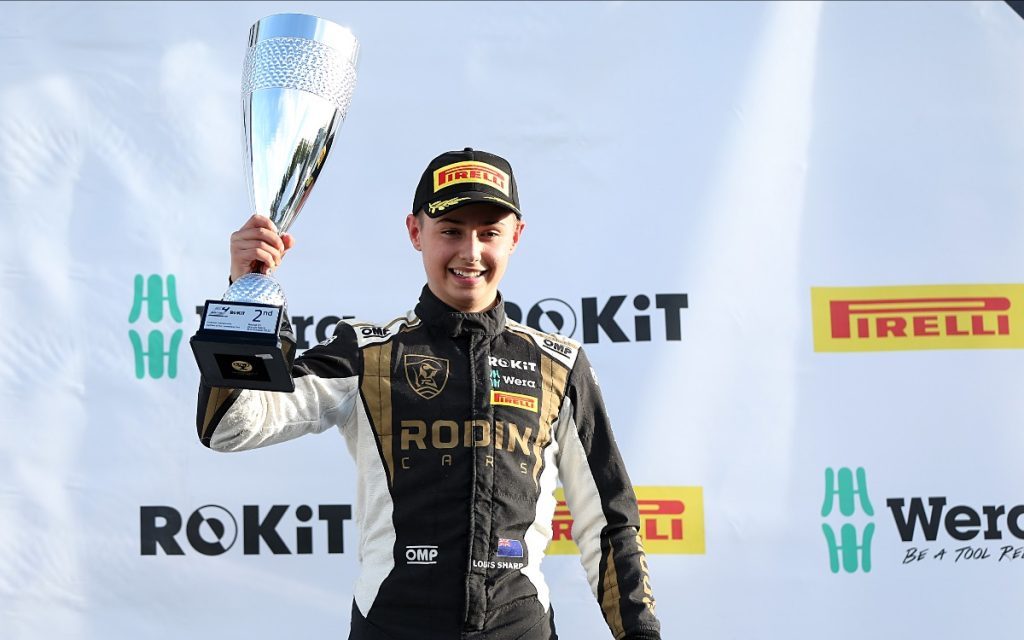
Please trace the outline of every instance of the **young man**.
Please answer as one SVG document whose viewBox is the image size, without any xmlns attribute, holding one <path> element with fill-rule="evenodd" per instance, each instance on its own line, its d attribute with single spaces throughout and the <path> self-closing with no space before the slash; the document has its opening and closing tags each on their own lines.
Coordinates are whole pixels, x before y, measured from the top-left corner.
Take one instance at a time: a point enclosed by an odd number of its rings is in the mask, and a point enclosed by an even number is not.
<svg viewBox="0 0 1024 640">
<path fill-rule="evenodd" d="M 360 529 L 361 571 L 355 589 L 350 639 L 355 640 L 445 640 L 468 639 L 549 640 L 558 637 L 540 564 L 551 535 L 556 479 L 560 477 L 574 521 L 573 531 L 590 584 L 615 639 L 660 640 L 641 540 L 635 495 L 613 438 L 594 372 L 578 343 L 507 320 L 498 287 L 523 231 L 516 184 L 509 163 L 498 156 L 469 148 L 437 156 L 422 175 L 406 225 L 412 245 L 422 253 L 427 281 L 415 310 L 384 325 L 340 323 L 332 337 L 293 361 L 294 394 L 200 387 L 197 423 L 200 441 L 217 451 L 247 450 L 338 426 L 359 469 L 355 515 Z M 276 267 L 293 239 L 277 236 L 269 219 L 254 216 L 232 238 L 232 279 L 245 274 L 254 259 Z"/>
</svg>

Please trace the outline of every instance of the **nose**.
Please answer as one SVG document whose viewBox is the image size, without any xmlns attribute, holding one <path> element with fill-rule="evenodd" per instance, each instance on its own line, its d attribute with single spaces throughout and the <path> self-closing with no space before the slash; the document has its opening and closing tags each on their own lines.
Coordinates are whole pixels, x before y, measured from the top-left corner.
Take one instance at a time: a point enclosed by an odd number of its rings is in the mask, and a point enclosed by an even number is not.
<svg viewBox="0 0 1024 640">
<path fill-rule="evenodd" d="M 469 263 L 477 262 L 481 260 L 482 247 L 482 243 L 475 233 L 470 233 L 465 235 L 465 240 L 460 248 L 460 258 Z"/>
</svg>

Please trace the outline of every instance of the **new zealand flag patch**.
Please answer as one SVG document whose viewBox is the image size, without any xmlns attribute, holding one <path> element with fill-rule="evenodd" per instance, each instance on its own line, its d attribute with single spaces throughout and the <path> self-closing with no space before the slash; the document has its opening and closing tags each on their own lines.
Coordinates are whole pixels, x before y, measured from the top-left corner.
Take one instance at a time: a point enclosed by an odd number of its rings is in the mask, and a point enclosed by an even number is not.
<svg viewBox="0 0 1024 640">
<path fill-rule="evenodd" d="M 499 538 L 497 546 L 497 557 L 512 558 L 523 558 L 523 548 L 521 540 Z"/>
</svg>

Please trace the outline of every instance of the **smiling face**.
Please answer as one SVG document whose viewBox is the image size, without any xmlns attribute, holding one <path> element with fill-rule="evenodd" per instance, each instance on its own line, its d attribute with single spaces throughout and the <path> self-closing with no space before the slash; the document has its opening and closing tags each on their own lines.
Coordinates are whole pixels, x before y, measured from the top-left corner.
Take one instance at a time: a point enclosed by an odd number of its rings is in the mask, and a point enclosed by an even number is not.
<svg viewBox="0 0 1024 640">
<path fill-rule="evenodd" d="M 489 204 L 469 204 L 436 219 L 412 214 L 407 217 L 407 227 L 412 244 L 422 255 L 429 288 L 439 299 L 455 309 L 465 312 L 477 312 L 489 309 L 496 301 L 498 287 L 507 267 L 509 257 L 517 245 L 525 225 L 511 212 Z"/>
</svg>

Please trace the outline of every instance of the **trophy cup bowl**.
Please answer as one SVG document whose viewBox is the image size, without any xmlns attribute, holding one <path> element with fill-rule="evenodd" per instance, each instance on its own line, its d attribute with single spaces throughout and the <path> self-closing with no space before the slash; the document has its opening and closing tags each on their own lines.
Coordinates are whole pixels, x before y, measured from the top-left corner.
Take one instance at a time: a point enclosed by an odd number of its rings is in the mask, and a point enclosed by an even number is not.
<svg viewBox="0 0 1024 640">
<path fill-rule="evenodd" d="M 309 14 L 279 14 L 265 17 L 251 27 L 242 80 L 242 95 L 244 163 L 252 211 L 272 219 L 280 233 L 285 233 L 297 217 L 318 178 L 337 131 L 346 115 L 355 86 L 359 43 L 348 29 Z M 282 319 L 286 313 L 286 298 L 278 282 L 263 273 L 263 264 L 254 262 L 253 271 L 234 281 L 221 299 L 207 301 L 199 331 L 190 341 L 205 382 L 213 386 L 280 391 L 295 390 L 280 338 Z"/>
</svg>

